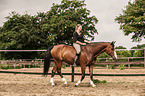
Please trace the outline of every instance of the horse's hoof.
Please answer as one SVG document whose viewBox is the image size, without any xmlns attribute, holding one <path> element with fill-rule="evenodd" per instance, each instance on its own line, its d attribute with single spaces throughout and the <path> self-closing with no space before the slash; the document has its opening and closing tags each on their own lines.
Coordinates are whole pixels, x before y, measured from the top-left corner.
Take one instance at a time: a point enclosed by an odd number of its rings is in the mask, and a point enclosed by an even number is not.
<svg viewBox="0 0 145 96">
<path fill-rule="evenodd" d="M 97 86 L 93 84 L 92 87 L 95 88 Z"/>
<path fill-rule="evenodd" d="M 52 84 L 52 87 L 56 86 Z"/>
<path fill-rule="evenodd" d="M 52 83 L 53 88 L 56 84 Z"/>
<path fill-rule="evenodd" d="M 64 84 L 63 87 L 69 87 L 69 85 L 68 84 Z"/>
<path fill-rule="evenodd" d="M 64 85 L 68 85 L 67 81 L 66 83 L 65 81 Z"/>
</svg>

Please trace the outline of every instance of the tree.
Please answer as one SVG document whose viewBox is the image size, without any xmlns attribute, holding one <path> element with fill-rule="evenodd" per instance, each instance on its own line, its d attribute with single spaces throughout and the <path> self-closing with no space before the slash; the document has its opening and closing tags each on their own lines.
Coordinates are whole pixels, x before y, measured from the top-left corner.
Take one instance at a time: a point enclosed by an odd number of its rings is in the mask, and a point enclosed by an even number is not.
<svg viewBox="0 0 145 96">
<path fill-rule="evenodd" d="M 127 48 L 122 46 L 118 46 L 114 49 L 127 49 Z"/>
<path fill-rule="evenodd" d="M 98 21 L 96 17 L 94 16 L 88 16 L 90 15 L 90 11 L 85 7 L 87 5 L 84 2 L 84 0 L 81 1 L 77 0 L 62 0 L 61 4 L 53 4 L 50 11 L 47 12 L 41 22 L 43 23 L 42 28 L 43 31 L 48 32 L 49 38 L 48 36 L 48 40 L 52 41 L 54 45 L 55 44 L 59 44 L 63 42 L 67 43 L 68 44 L 72 44 L 72 41 L 73 33 L 75 29 L 75 27 L 78 23 L 82 25 L 83 27 L 82 33 L 92 40 L 94 39 L 94 33 L 97 33 L 97 31 L 95 27 L 95 25 Z"/>
<path fill-rule="evenodd" d="M 144 50 L 136 50 L 138 51 L 133 51 L 133 57 L 144 57 Z M 138 45 L 135 47 L 130 48 L 132 49 L 144 49 L 145 48 L 145 44 L 141 44 L 143 45 Z"/>
<path fill-rule="evenodd" d="M 130 57 L 131 55 L 130 51 L 124 50 L 126 51 L 116 51 L 118 57 Z M 114 49 L 128 49 L 122 46 L 119 46 Z"/>
<path fill-rule="evenodd" d="M 133 53 L 133 57 L 144 57 L 144 50 L 137 50 L 137 51 Z"/>
<path fill-rule="evenodd" d="M 94 16 L 90 16 L 90 12 L 86 7 L 86 3 L 85 5 L 84 0 L 83 1 L 73 0 L 62 0 L 60 5 L 58 4 L 53 4 L 53 5 L 50 10 L 45 13 L 44 12 L 40 12 L 33 16 L 30 15 L 26 13 L 23 15 L 21 15 L 15 12 L 10 13 L 10 16 L 6 16 L 7 20 L 4 24 L 0 29 L 0 39 L 1 37 L 0 45 L 0 49 L 9 49 L 13 50 L 18 49 L 46 49 L 50 46 L 63 43 L 71 45 L 73 41 L 72 42 L 73 33 L 77 24 L 82 24 L 83 28 L 82 33 L 83 31 L 84 35 L 92 40 L 94 39 L 94 34 L 98 32 L 97 31 L 95 27 L 95 25 L 98 21 L 96 17 Z M 23 53 L 19 54 L 13 53 L 5 53 L 4 57 L 11 58 L 36 58 L 36 56 L 40 57 L 41 53 L 39 51 L 39 55 L 37 51 L 37 53 Z"/>
<path fill-rule="evenodd" d="M 143 0 L 135 0 L 132 4 L 130 0 L 128 3 L 128 5 L 127 5 L 125 10 L 123 10 L 123 14 L 119 14 L 121 15 L 119 16 L 114 20 L 120 24 L 120 29 L 123 30 L 125 35 L 128 36 L 130 33 L 132 36 L 131 40 L 132 39 L 134 41 L 141 41 L 143 37 L 144 39 L 145 37 L 145 1 Z"/>
</svg>

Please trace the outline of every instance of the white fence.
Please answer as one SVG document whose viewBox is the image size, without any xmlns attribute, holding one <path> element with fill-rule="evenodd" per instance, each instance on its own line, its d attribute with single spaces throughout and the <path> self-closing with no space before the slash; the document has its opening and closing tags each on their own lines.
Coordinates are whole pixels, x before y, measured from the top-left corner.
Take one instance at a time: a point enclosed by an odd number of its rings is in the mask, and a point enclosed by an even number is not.
<svg viewBox="0 0 145 96">
<path fill-rule="evenodd" d="M 135 51 L 140 50 L 144 50 L 144 57 L 124 57 L 116 58 L 119 59 L 128 59 L 128 63 L 129 61 L 129 59 L 142 58 L 143 59 L 144 58 L 144 68 L 145 66 L 145 48 L 143 49 L 115 49 L 115 51 L 123 51 L 128 50 L 126 51 L 134 50 Z M 0 52 L 46 52 L 48 50 L 0 50 Z M 100 59 L 106 59 L 106 60 L 111 58 L 97 58 Z M 44 59 L 32 59 L 35 60 L 41 60 L 42 61 Z M 24 59 L 27 60 L 33 60 L 31 59 Z"/>
</svg>

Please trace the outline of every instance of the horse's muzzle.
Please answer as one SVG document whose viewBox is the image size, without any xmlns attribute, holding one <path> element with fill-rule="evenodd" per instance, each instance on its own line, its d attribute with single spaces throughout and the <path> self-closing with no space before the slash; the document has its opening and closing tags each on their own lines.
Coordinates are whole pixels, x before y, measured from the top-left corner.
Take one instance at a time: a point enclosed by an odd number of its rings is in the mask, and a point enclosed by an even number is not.
<svg viewBox="0 0 145 96">
<path fill-rule="evenodd" d="M 117 59 L 117 55 L 115 50 L 114 52 L 114 56 L 112 56 L 113 60 L 116 60 Z"/>
<path fill-rule="evenodd" d="M 111 58 L 114 60 L 118 59 L 114 56 Z"/>
</svg>

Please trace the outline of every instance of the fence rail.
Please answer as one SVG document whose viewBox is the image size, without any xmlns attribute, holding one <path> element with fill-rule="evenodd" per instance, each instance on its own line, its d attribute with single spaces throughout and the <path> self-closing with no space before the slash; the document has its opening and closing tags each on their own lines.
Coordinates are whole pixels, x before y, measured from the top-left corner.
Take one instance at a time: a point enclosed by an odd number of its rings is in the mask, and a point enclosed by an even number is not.
<svg viewBox="0 0 145 96">
<path fill-rule="evenodd" d="M 33 61 L 0 61 L 0 64 L 7 64 L 9 66 L 14 66 L 15 69 L 17 65 L 18 66 L 21 66 L 22 69 L 22 65 L 24 69 L 26 64 L 28 66 L 30 67 L 31 65 L 32 67 L 35 66 L 40 65 L 38 66 L 43 66 L 44 62 L 42 61 L 35 61 L 31 60 Z M 109 67 L 109 65 L 128 65 L 128 69 L 132 68 L 131 67 L 131 65 L 142 65 L 140 64 L 144 65 L 144 62 L 142 61 L 135 61 L 131 62 L 95 62 L 94 66 L 95 65 L 106 65 L 107 70 Z M 55 63 L 54 62 L 52 59 L 53 63 L 52 61 L 51 65 Z M 63 64 L 67 65 L 64 61 Z M 1 69 L 1 65 L 0 67 Z"/>
<path fill-rule="evenodd" d="M 0 52 L 44 52 L 48 50 L 46 50 L 0 50 Z"/>
<path fill-rule="evenodd" d="M 92 74 L 95 76 L 145 76 L 145 74 Z M 144 68 L 145 66 L 145 49 L 116 49 L 116 51 L 132 50 L 136 50 L 134 51 L 139 50 L 144 50 L 144 57 L 141 57 L 141 58 L 144 58 L 144 62 L 137 62 L 139 63 L 135 62 L 130 62 L 124 63 L 124 64 L 128 64 L 130 69 L 130 64 L 144 64 Z M 39 52 L 37 51 L 41 52 L 39 51 L 44 52 L 48 50 L 46 50 L 0 50 L 0 52 Z M 0 71 L 0 73 L 7 73 L 22 74 L 43 74 L 41 73 L 37 73 L 23 72 L 18 72 L 4 71 Z M 72 75 L 72 82 L 74 82 L 74 75 L 82 75 L 79 73 L 74 73 L 74 67 L 72 67 L 72 73 L 63 73 L 63 75 Z M 99 64 L 103 65 L 101 64 L 106 64 L 108 67 L 108 64 L 122 64 L 121 62 L 107 62 L 103 63 L 105 62 L 99 63 L 98 62 L 94 64 L 101 65 Z M 127 58 L 137 58 L 137 57 L 124 57 Z M 32 63 L 33 62 L 29 62 L 30 64 L 34 64 L 34 62 Z M 19 62 L 17 62 L 17 64 L 21 63 Z M 22 63 L 23 63 L 25 62 L 20 62 Z M 139 59 L 140 57 L 138 57 Z M 120 57 L 119 59 L 121 59 Z M 88 75 L 87 73 L 86 75 Z"/>
<path fill-rule="evenodd" d="M 113 65 L 117 64 L 115 65 L 118 65 L 122 63 L 125 65 L 129 65 L 128 66 L 129 69 L 131 64 L 133 65 L 134 64 L 144 64 L 144 68 L 145 66 L 145 48 L 143 49 L 114 49 L 117 51 L 122 51 L 129 50 L 127 51 L 132 50 L 136 50 L 134 51 L 139 50 L 144 50 L 144 57 L 125 57 L 117 58 L 118 59 L 128 59 L 128 62 L 98 62 L 94 63 L 97 65 L 106 65 L 108 69 L 108 65 L 110 64 Z M 0 50 L 0 52 L 45 52 L 48 50 Z M 31 64 L 35 65 L 33 64 L 42 64 L 42 61 L 45 59 L 32 59 L 34 60 L 30 59 L 23 59 L 25 60 L 32 60 L 32 61 L 37 60 L 41 60 L 41 62 L 32 62 L 30 61 L 29 64 L 28 63 L 27 61 L 28 66 L 29 65 Z M 8 61 L 7 60 L 6 64 L 14 64 L 14 63 L 22 65 L 21 64 L 23 63 L 25 66 L 26 62 L 16 61 L 18 62 Z M 130 62 L 130 59 L 138 59 L 141 58 L 143 59 L 144 58 L 144 62 Z M 112 59 L 110 58 L 96 58 L 99 59 L 106 59 L 106 61 L 109 59 Z"/>
</svg>

